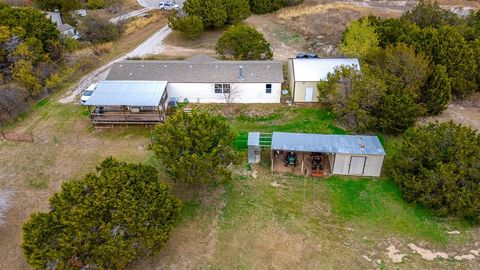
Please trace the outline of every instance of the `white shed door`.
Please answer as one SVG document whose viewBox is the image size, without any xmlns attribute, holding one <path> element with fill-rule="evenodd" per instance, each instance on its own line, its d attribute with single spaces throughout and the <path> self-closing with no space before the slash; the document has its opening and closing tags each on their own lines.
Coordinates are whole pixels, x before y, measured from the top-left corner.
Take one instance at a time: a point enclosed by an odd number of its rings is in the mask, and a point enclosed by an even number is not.
<svg viewBox="0 0 480 270">
<path fill-rule="evenodd" d="M 356 175 L 362 175 L 364 170 L 365 160 L 366 162 L 366 157 L 354 156 L 352 156 L 350 161 L 349 174 Z"/>
<path fill-rule="evenodd" d="M 305 102 L 312 102 L 313 100 L 313 87 L 308 87 L 307 89 L 306 87 L 305 96 Z"/>
</svg>

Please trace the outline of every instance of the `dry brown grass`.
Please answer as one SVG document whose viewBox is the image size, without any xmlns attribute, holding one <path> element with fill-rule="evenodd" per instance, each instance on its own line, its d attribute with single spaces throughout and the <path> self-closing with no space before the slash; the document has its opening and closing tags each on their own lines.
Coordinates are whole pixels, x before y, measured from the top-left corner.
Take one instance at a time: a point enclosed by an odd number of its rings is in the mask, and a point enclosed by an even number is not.
<svg viewBox="0 0 480 270">
<path fill-rule="evenodd" d="M 6 223 L 0 229 L 0 269 L 30 269 L 25 260 L 20 246 L 21 242 L 21 226 L 33 212 L 48 211 L 48 198 L 55 192 L 59 190 L 61 183 L 72 178 L 77 178 L 93 170 L 100 160 L 110 155 L 114 156 L 122 160 L 138 162 L 143 161 L 148 157 L 149 153 L 140 146 L 149 142 L 144 135 L 133 135 L 123 129 L 102 131 L 91 133 L 89 129 L 89 119 L 82 112 L 83 108 L 73 105 L 46 105 L 46 107 L 34 112 L 14 130 L 30 130 L 36 137 L 36 143 L 20 143 L 0 142 L 0 186 L 7 186 L 12 188 L 13 195 L 10 200 L 10 207 L 5 216 Z M 130 132 L 135 133 L 135 129 L 130 129 Z"/>
<path fill-rule="evenodd" d="M 165 45 L 165 49 L 163 54 L 159 55 L 152 56 L 151 58 L 160 60 L 167 59 L 172 59 L 187 58 L 195 55 L 202 54 L 206 55 L 215 56 L 216 55 L 215 48 L 217 41 L 225 29 L 220 29 L 215 31 L 205 31 L 198 39 L 192 40 L 184 38 L 181 33 L 174 31 L 164 39 Z"/>
<path fill-rule="evenodd" d="M 149 152 L 142 147 L 148 143 L 147 135 L 148 131 L 141 128 L 118 129 L 92 132 L 89 128 L 89 121 L 84 108 L 73 105 L 62 105 L 55 103 L 62 93 L 58 92 L 44 108 L 35 109 L 24 119 L 8 129 L 19 131 L 31 131 L 36 137 L 37 143 L 13 143 L 0 141 L 0 187 L 11 187 L 13 196 L 10 201 L 11 208 L 5 214 L 6 225 L 0 226 L 0 269 L 31 269 L 25 261 L 20 247 L 21 241 L 21 224 L 34 212 L 48 210 L 48 199 L 54 192 L 58 191 L 62 182 L 72 178 L 80 177 L 86 173 L 93 171 L 99 161 L 109 155 L 115 156 L 121 160 L 137 162 L 144 161 L 149 158 Z M 96 59 L 94 65 L 88 67 L 83 71 L 88 72 L 105 64 L 123 54 L 132 50 L 166 24 L 166 19 L 148 25 L 141 31 L 128 35 L 124 34 L 113 44 L 100 45 L 99 49 L 105 53 Z M 95 52 L 94 47 L 75 52 L 73 57 L 79 58 L 92 56 Z M 78 69 L 71 79 L 71 84 L 83 76 L 82 72 Z"/>
<path fill-rule="evenodd" d="M 278 24 L 276 18 L 272 15 L 253 15 L 245 21 L 246 23 L 254 27 L 263 34 L 265 38 L 270 44 L 273 54 L 273 59 L 284 61 L 302 51 L 304 51 L 306 44 L 305 38 L 297 32 L 286 26 L 281 24 Z"/>
<path fill-rule="evenodd" d="M 436 0 L 440 5 L 453 6 L 460 6 L 467 7 L 480 8 L 480 1 L 476 0 Z"/>
<path fill-rule="evenodd" d="M 327 4 L 321 4 L 312 6 L 308 5 L 302 5 L 291 8 L 283 9 L 277 13 L 277 17 L 281 19 L 288 20 L 297 17 L 309 15 L 316 15 L 319 13 L 326 13 L 334 11 L 345 10 L 349 10 L 355 12 L 368 13 L 368 8 L 364 7 L 356 6 L 352 6 L 351 4 L 343 3 L 329 3 Z"/>
<path fill-rule="evenodd" d="M 96 56 L 97 55 L 102 55 L 107 54 L 111 52 L 113 48 L 113 44 L 112 42 L 108 42 L 106 43 L 99 44 L 95 46 L 94 46 L 93 50 Z"/>
<path fill-rule="evenodd" d="M 137 32 L 144 29 L 147 26 L 153 23 L 159 22 L 164 20 L 166 16 L 164 12 L 159 11 L 150 12 L 148 16 L 140 17 L 135 18 L 125 26 L 125 29 L 124 34 L 129 35 Z"/>
<path fill-rule="evenodd" d="M 399 1 L 395 0 L 379 1 L 374 0 L 370 1 L 351 0 L 347 2 L 336 0 L 306 0 L 303 4 L 296 6 L 282 9 L 276 13 L 271 21 L 276 23 L 280 23 L 294 31 L 300 33 L 306 37 L 309 41 L 306 50 L 315 51 L 323 55 L 333 55 L 337 54 L 336 45 L 340 42 L 342 34 L 350 22 L 365 16 L 372 15 L 378 16 L 383 18 L 396 17 L 400 16 L 403 12 L 415 6 L 417 2 L 413 0 Z M 480 8 L 480 1 L 476 0 L 438 0 L 439 4 L 444 6 L 455 7 Z"/>
<path fill-rule="evenodd" d="M 193 40 L 184 38 L 180 32 L 175 31 L 170 34 L 165 40 L 165 44 L 176 47 L 181 47 L 195 49 L 203 49 L 214 50 L 217 41 L 225 29 L 214 30 L 205 31 L 198 39 Z"/>
<path fill-rule="evenodd" d="M 401 14 L 401 10 L 396 10 L 388 7 L 366 6 L 348 3 L 333 1 L 310 0 L 301 5 L 282 9 L 275 14 L 275 21 L 280 23 L 293 30 L 307 37 L 309 42 L 307 50 L 315 51 L 323 55 L 329 55 L 336 54 L 335 46 L 340 42 L 342 34 L 350 22 L 371 14 L 382 17 L 397 17 Z"/>
<path fill-rule="evenodd" d="M 88 14 L 91 15 L 105 19 L 109 19 L 115 17 L 137 10 L 144 8 L 139 4 L 137 0 L 123 0 L 121 1 L 111 1 L 115 3 L 115 4 L 110 7 L 105 8 L 107 9 L 93 10 L 88 10 Z"/>
</svg>

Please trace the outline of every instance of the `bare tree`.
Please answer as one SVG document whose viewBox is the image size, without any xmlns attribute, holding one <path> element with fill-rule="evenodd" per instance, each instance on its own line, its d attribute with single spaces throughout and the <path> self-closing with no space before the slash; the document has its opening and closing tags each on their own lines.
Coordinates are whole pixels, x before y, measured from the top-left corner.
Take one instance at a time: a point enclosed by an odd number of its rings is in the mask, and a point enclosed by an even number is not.
<svg viewBox="0 0 480 270">
<path fill-rule="evenodd" d="M 223 93 L 225 101 L 226 105 L 227 103 L 226 109 L 227 109 L 226 113 L 229 115 L 233 114 L 233 107 L 232 105 L 237 97 L 238 97 L 239 91 L 239 85 L 237 84 L 231 84 L 230 87 L 231 88 L 227 91 L 224 89 Z"/>
</svg>

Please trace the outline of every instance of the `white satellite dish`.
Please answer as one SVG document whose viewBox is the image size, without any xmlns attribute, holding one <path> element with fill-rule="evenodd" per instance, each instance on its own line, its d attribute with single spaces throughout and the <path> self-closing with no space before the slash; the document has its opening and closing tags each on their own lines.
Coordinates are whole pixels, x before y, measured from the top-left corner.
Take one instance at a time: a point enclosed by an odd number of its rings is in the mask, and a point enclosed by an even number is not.
<svg viewBox="0 0 480 270">
<path fill-rule="evenodd" d="M 282 94 L 285 95 L 286 95 L 290 92 L 288 90 L 284 89 L 283 91 L 282 89 Z"/>
</svg>

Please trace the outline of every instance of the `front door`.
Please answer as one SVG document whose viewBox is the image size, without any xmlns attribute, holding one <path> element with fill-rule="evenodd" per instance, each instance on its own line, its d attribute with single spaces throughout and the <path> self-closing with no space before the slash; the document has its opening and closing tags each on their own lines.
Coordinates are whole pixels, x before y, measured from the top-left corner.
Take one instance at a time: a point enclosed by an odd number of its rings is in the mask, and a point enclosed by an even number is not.
<svg viewBox="0 0 480 270">
<path fill-rule="evenodd" d="M 365 161 L 366 161 L 366 157 L 356 156 L 351 156 L 349 171 L 349 174 L 356 175 L 362 175 L 364 171 Z"/>
<path fill-rule="evenodd" d="M 307 89 L 306 87 L 305 96 L 305 102 L 313 102 L 313 87 L 308 87 Z"/>
</svg>

